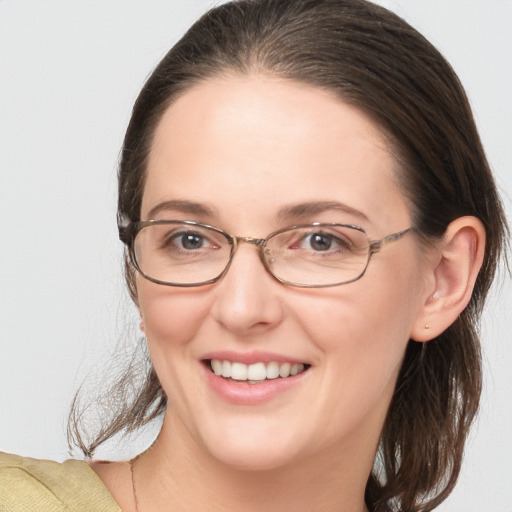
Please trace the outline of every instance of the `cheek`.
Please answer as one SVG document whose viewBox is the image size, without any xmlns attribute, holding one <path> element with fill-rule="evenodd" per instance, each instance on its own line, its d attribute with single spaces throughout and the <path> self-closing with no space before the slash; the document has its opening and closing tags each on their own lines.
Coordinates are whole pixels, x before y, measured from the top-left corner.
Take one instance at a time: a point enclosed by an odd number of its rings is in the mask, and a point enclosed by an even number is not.
<svg viewBox="0 0 512 512">
<path fill-rule="evenodd" d="M 190 343 L 196 336 L 204 320 L 211 308 L 210 301 L 197 289 L 192 290 L 166 287 L 145 280 L 137 284 L 139 304 L 144 325 L 144 329 L 151 361 L 165 393 L 175 408 L 185 410 L 191 407 L 186 398 L 190 392 L 190 375 L 197 370 L 192 363 L 197 361 L 192 352 L 194 344 Z"/>
<path fill-rule="evenodd" d="M 404 293 L 400 286 L 391 287 L 385 290 L 375 287 L 369 290 L 353 283 L 340 293 L 329 296 L 315 297 L 302 303 L 298 316 L 303 329 L 308 332 L 310 339 L 316 340 L 318 345 L 326 351 L 337 351 L 341 345 L 345 347 L 363 351 L 371 347 L 377 347 L 395 343 L 402 345 L 404 340 L 408 340 L 411 324 L 414 317 L 414 301 Z"/>
<path fill-rule="evenodd" d="M 356 292 L 355 288 L 343 296 L 318 298 L 303 308 L 301 315 L 301 326 L 315 346 L 316 360 L 319 370 L 321 384 L 314 398 L 314 405 L 310 411 L 311 421 L 320 423 L 325 411 L 329 411 L 329 420 L 323 433 L 326 439 L 337 439 L 352 432 L 357 437 L 374 428 L 379 431 L 384 421 L 395 387 L 398 374 L 409 338 L 410 309 L 397 292 L 387 293 L 381 297 L 375 290 L 370 293 Z"/>
<path fill-rule="evenodd" d="M 186 345 L 195 335 L 204 318 L 208 313 L 211 307 L 203 290 L 196 289 L 192 290 L 167 287 L 152 283 L 146 280 L 140 279 L 137 283 L 138 299 L 150 351 L 176 348 Z"/>
<path fill-rule="evenodd" d="M 333 288 L 316 296 L 304 297 L 301 305 L 295 316 L 300 319 L 302 329 L 308 333 L 308 337 L 316 346 L 318 357 L 329 369 L 329 374 L 352 390 L 353 396 L 357 396 L 362 390 L 377 394 L 379 390 L 393 385 L 403 357 L 421 300 L 422 292 L 421 274 L 414 265 L 402 265 L 397 261 L 396 272 L 390 271 L 389 265 L 386 273 L 379 274 L 377 264 L 374 273 L 370 272 L 360 280 L 337 289 Z"/>
</svg>

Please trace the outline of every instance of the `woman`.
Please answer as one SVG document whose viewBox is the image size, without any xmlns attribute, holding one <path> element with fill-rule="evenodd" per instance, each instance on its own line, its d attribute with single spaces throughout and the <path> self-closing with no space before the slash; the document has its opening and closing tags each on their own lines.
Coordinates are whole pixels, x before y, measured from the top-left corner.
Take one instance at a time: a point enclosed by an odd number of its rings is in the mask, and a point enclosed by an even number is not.
<svg viewBox="0 0 512 512">
<path fill-rule="evenodd" d="M 89 464 L 104 484 L 93 486 L 109 506 L 129 510 L 285 510 L 431 510 L 451 492 L 459 471 L 464 442 L 478 404 L 481 378 L 476 324 L 494 272 L 506 228 L 502 210 L 463 91 L 445 60 L 416 32 L 386 10 L 361 1 L 269 1 L 227 3 L 203 17 L 167 55 L 145 85 L 137 101 L 125 139 L 119 173 L 119 223 L 121 240 L 127 245 L 126 273 L 129 288 L 139 311 L 153 365 L 146 384 L 130 410 L 123 410 L 84 452 L 90 456 L 96 446 L 120 430 L 137 428 L 163 413 L 163 429 L 152 447 L 131 462 Z M 82 465 L 84 479 L 95 475 Z"/>
</svg>

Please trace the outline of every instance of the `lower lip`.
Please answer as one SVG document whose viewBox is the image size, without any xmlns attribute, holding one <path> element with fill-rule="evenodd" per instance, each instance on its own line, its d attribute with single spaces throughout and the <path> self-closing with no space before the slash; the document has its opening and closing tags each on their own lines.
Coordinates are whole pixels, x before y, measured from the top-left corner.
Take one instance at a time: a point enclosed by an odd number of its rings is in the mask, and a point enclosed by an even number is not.
<svg viewBox="0 0 512 512">
<path fill-rule="evenodd" d="M 250 383 L 243 381 L 234 381 L 226 379 L 213 373 L 208 367 L 204 366 L 208 384 L 213 391 L 224 400 L 231 403 L 239 405 L 258 405 L 269 401 L 293 388 L 301 383 L 309 370 L 304 371 L 296 375 L 285 378 L 267 379 L 258 383 Z"/>
</svg>

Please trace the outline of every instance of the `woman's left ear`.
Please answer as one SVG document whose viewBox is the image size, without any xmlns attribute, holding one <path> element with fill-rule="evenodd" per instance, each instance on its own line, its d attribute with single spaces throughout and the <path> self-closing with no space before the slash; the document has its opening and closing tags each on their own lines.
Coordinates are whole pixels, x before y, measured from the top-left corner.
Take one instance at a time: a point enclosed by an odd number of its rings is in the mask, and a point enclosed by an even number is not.
<svg viewBox="0 0 512 512">
<path fill-rule="evenodd" d="M 426 342 L 436 337 L 440 334 L 454 322 L 467 305 L 471 297 L 477 276 L 483 261 L 485 249 L 485 229 L 480 220 L 471 216 L 459 217 L 450 223 L 440 244 L 433 270 L 432 287 L 426 291 L 426 296 L 412 327 L 410 338 L 419 342 Z"/>
</svg>

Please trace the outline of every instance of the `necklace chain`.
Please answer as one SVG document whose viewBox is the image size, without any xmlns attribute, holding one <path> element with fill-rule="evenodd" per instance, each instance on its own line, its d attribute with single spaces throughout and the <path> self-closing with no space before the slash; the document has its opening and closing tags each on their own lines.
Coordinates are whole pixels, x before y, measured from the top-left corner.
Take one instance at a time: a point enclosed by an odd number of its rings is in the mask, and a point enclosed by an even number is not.
<svg viewBox="0 0 512 512">
<path fill-rule="evenodd" d="M 136 460 L 139 457 L 135 457 L 135 458 L 129 461 L 131 476 L 132 485 L 134 502 L 135 504 L 135 512 L 139 512 L 139 507 L 136 489 L 134 474 L 134 464 Z"/>
</svg>

